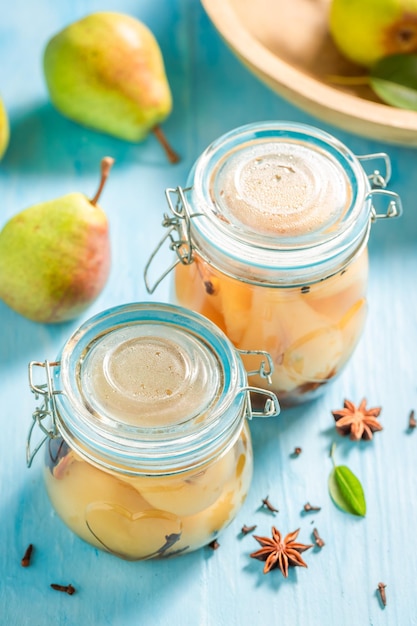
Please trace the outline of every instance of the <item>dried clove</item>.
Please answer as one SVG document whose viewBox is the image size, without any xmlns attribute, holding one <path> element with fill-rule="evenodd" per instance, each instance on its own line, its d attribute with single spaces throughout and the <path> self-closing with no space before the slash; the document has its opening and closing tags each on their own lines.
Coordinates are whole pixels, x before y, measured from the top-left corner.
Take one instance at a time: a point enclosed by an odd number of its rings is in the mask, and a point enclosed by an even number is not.
<svg viewBox="0 0 417 626">
<path fill-rule="evenodd" d="M 313 534 L 315 541 L 316 545 L 320 548 L 322 548 L 325 544 L 324 540 L 320 537 L 318 532 L 317 528 L 314 528 L 313 530 Z"/>
<path fill-rule="evenodd" d="M 417 424 L 417 422 L 415 416 L 415 411 L 413 410 L 411 410 L 409 416 L 409 429 L 412 429 L 416 428 Z"/>
<path fill-rule="evenodd" d="M 262 500 L 262 503 L 264 507 L 265 507 L 270 511 L 274 513 L 277 512 L 279 512 L 279 510 L 273 506 L 269 500 L 269 496 L 268 496 Z"/>
<path fill-rule="evenodd" d="M 321 507 L 311 505 L 308 501 L 304 506 L 304 511 L 308 512 L 313 511 L 320 511 L 321 509 Z"/>
<path fill-rule="evenodd" d="M 247 534 L 254 531 L 256 529 L 257 525 L 247 526 L 248 525 L 243 525 L 241 529 L 242 534 Z"/>
<path fill-rule="evenodd" d="M 386 601 L 386 591 L 385 593 L 386 584 L 379 582 L 378 585 L 378 589 L 381 601 L 383 606 L 385 607 L 387 602 Z"/>
<path fill-rule="evenodd" d="M 71 584 L 67 585 L 63 585 L 51 583 L 53 584 L 50 585 L 52 589 L 62 592 L 69 594 L 67 595 L 72 595 L 74 594 L 76 590 L 75 589 Z"/>
<path fill-rule="evenodd" d="M 215 288 L 212 281 L 208 280 L 207 280 L 205 281 L 204 282 L 204 286 L 207 293 L 207 294 L 212 295 L 214 295 L 216 292 Z"/>
<path fill-rule="evenodd" d="M 21 565 L 24 567 L 28 567 L 30 564 L 32 554 L 33 550 L 33 544 L 29 544 L 29 545 L 26 550 L 22 559 L 21 560 Z"/>
<path fill-rule="evenodd" d="M 211 549 L 216 550 L 220 547 L 220 545 L 217 540 L 218 539 L 213 539 L 208 545 Z"/>
</svg>

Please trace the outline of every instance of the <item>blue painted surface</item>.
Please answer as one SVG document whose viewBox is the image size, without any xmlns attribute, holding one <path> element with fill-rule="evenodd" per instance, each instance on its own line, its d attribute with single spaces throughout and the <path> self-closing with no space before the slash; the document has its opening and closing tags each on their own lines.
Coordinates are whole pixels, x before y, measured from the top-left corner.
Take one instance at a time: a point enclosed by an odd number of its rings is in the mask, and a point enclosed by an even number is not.
<svg viewBox="0 0 417 626">
<path fill-rule="evenodd" d="M 259 624 L 355 626 L 359 625 L 410 626 L 417 623 L 415 577 L 417 570 L 417 475 L 416 466 L 417 432 L 407 432 L 409 410 L 417 407 L 416 344 L 417 213 L 415 186 L 417 159 L 415 150 L 385 144 L 348 134 L 306 115 L 267 89 L 240 64 L 220 39 L 197 0 L 76 0 L 70 3 L 13 1 L 3 7 L 0 25 L 0 89 L 11 119 L 11 144 L 0 166 L 1 224 L 26 206 L 76 190 L 91 194 L 96 187 L 100 157 L 111 153 L 117 161 L 101 202 L 110 219 L 113 254 L 111 277 L 100 297 L 78 321 L 56 326 L 39 325 L 24 319 L 0 303 L 0 394 L 1 416 L 0 459 L 0 623 L 17 625 L 220 626 Z M 114 305 L 135 300 L 148 300 L 141 273 L 153 246 L 160 237 L 165 187 L 183 184 L 193 162 L 210 141 L 235 126 L 268 118 L 312 123 L 336 135 L 357 154 L 387 150 L 393 162 L 392 188 L 401 194 L 406 211 L 400 221 L 380 221 L 371 228 L 369 314 L 364 336 L 344 374 L 314 403 L 284 412 L 280 418 L 251 422 L 255 456 L 255 471 L 251 492 L 238 517 L 221 536 L 219 550 L 206 549 L 166 562 L 127 563 L 98 551 L 73 536 L 52 511 L 42 483 L 40 458 L 29 471 L 25 464 L 25 440 L 35 401 L 27 386 L 27 361 L 53 359 L 74 328 L 94 313 Z M 153 137 L 139 145 L 131 145 L 82 128 L 61 117 L 49 103 L 41 68 L 42 49 L 51 35 L 68 23 L 88 13 L 106 8 L 136 15 L 151 27 L 161 45 L 176 106 L 164 129 L 183 159 L 177 166 L 168 165 Z M 309 544 L 316 526 L 326 546 L 305 553 L 308 569 L 294 568 L 286 581 L 277 570 L 264 577 L 261 563 L 248 557 L 257 546 L 252 536 L 240 536 L 242 524 L 256 524 L 259 534 L 269 534 L 272 523 L 286 533 L 300 527 L 300 540 Z M 366 519 L 357 519 L 336 509 L 328 497 L 327 481 L 331 466 L 327 451 L 336 439 L 338 462 L 347 464 L 363 482 L 368 506 Z M 366 395 L 370 406 L 382 405 L 381 422 L 385 429 L 370 442 L 352 443 L 336 435 L 331 410 L 342 406 L 345 396 L 357 403 Z M 73 597 L 50 590 L 50 582 L 72 583 L 78 591 Z M 29 542 L 36 546 L 31 567 L 23 569 L 19 562 Z M 388 605 L 382 610 L 375 590 L 379 581 L 385 581 Z M 259 506 L 267 494 L 280 510 L 275 516 Z M 169 280 L 157 290 L 157 300 L 169 300 Z M 322 506 L 319 513 L 302 514 L 306 501 Z M 165 267 L 169 254 L 160 255 L 156 269 Z M 298 459 L 290 456 L 296 445 L 303 449 Z"/>
</svg>

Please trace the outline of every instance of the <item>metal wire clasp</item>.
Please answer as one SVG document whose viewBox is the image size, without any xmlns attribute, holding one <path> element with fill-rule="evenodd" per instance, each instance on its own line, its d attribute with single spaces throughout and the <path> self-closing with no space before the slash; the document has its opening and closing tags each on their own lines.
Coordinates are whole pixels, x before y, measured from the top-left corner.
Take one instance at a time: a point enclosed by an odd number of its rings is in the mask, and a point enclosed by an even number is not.
<svg viewBox="0 0 417 626">
<path fill-rule="evenodd" d="M 263 358 L 258 369 L 254 369 L 246 372 L 248 377 L 258 375 L 262 378 L 266 379 L 270 385 L 272 382 L 272 378 L 271 378 L 274 368 L 272 357 L 270 355 L 267 351 L 253 350 L 244 350 L 235 348 L 240 355 L 261 356 Z"/>
<path fill-rule="evenodd" d="M 249 386 L 245 386 L 242 390 L 248 392 L 248 399 L 246 411 L 247 411 L 247 418 L 250 419 L 254 417 L 275 417 L 279 415 L 281 410 L 278 398 L 275 393 L 265 389 Z M 256 393 L 267 397 L 263 408 L 259 410 L 252 408 L 252 402 L 250 398 L 250 393 Z"/>
<path fill-rule="evenodd" d="M 383 174 L 377 168 L 371 173 L 367 175 L 371 185 L 371 190 L 366 194 L 366 199 L 388 199 L 388 205 L 386 211 L 378 212 L 373 203 L 371 207 L 371 220 L 375 221 L 379 219 L 393 218 L 398 217 L 402 214 L 403 210 L 401 199 L 397 193 L 390 191 L 386 189 L 388 183 L 391 177 L 392 170 L 389 156 L 385 153 L 381 152 L 367 155 L 357 156 L 359 161 L 371 161 L 377 159 L 383 162 L 384 166 Z"/>
<path fill-rule="evenodd" d="M 170 273 L 179 262 L 185 265 L 192 263 L 193 259 L 193 249 L 191 241 L 191 218 L 202 214 L 198 213 L 191 213 L 191 209 L 184 194 L 191 189 L 178 187 L 176 188 L 168 188 L 164 191 L 171 214 L 164 213 L 162 224 L 164 228 L 168 229 L 166 233 L 157 245 L 146 264 L 144 271 L 144 280 L 146 288 L 149 294 L 152 294 L 165 277 Z M 177 257 L 172 265 L 165 270 L 155 282 L 151 285 L 149 281 L 149 271 L 152 263 L 157 254 L 164 244 L 166 240 L 169 240 L 169 249 L 174 251 Z"/>
<path fill-rule="evenodd" d="M 28 467 L 30 467 L 37 453 L 48 438 L 54 438 L 59 435 L 56 422 L 56 416 L 57 412 L 55 396 L 63 392 L 54 390 L 51 369 L 60 365 L 60 362 L 51 362 L 47 361 L 43 362 L 31 361 L 28 366 L 29 386 L 38 401 L 40 395 L 43 399 L 42 405 L 36 408 L 32 415 L 33 420 L 30 428 L 28 434 L 26 446 L 26 462 Z M 44 368 L 46 380 L 47 382 L 39 385 L 34 383 L 34 367 L 39 367 Z M 32 448 L 32 436 L 36 424 L 45 435 L 41 441 Z"/>
<path fill-rule="evenodd" d="M 247 385 L 241 390 L 246 392 L 248 399 L 246 409 L 246 414 L 248 419 L 255 417 L 273 417 L 279 415 L 280 411 L 280 405 L 276 394 L 268 390 Z M 251 370 L 247 372 L 247 377 L 258 375 L 262 378 L 267 380 L 269 384 L 272 384 L 272 375 L 274 367 L 272 359 L 269 353 L 265 351 L 245 350 L 237 349 L 237 352 L 242 355 L 261 356 L 262 358 L 259 368 Z M 251 392 L 268 397 L 262 410 L 253 410 L 250 395 Z"/>
<path fill-rule="evenodd" d="M 361 162 L 365 162 L 377 160 L 382 161 L 384 168 L 383 174 L 377 168 L 371 173 L 367 175 L 373 189 L 379 188 L 380 189 L 385 189 L 391 177 L 392 171 L 390 158 L 385 152 L 376 153 L 363 155 L 357 155 L 357 159 Z"/>
<path fill-rule="evenodd" d="M 384 189 L 371 189 L 367 195 L 367 199 L 371 198 L 373 199 L 383 197 L 388 200 L 388 205 L 385 212 L 378 212 L 374 205 L 371 206 L 371 220 L 375 221 L 378 219 L 394 218 L 402 216 L 403 211 L 402 202 L 400 197 L 397 193 Z"/>
</svg>

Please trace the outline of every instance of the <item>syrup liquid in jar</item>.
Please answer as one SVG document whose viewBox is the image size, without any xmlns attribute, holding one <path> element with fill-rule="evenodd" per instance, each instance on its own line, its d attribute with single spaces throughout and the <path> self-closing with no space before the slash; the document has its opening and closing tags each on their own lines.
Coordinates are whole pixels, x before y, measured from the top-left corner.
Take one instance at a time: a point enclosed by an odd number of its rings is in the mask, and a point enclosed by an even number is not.
<svg viewBox="0 0 417 626">
<path fill-rule="evenodd" d="M 174 213 L 178 222 L 179 242 L 174 246 L 180 261 L 174 268 L 173 298 L 178 304 L 199 312 L 215 322 L 240 350 L 250 350 L 255 346 L 270 353 L 274 363 L 272 388 L 282 403 L 290 405 L 311 399 L 321 391 L 326 383 L 338 375 L 351 356 L 363 330 L 367 309 L 368 256 L 367 243 L 373 211 L 371 184 L 359 160 L 335 138 L 317 129 L 299 124 L 271 123 L 247 125 L 232 131 L 216 141 L 199 157 L 190 174 L 186 189 L 168 190 L 179 197 Z M 395 200 L 392 213 L 397 213 Z M 250 367 L 251 356 L 245 363 Z"/>
<path fill-rule="evenodd" d="M 246 373 L 239 355 L 225 336 L 209 320 L 171 305 L 143 303 L 116 307 L 93 318 L 80 327 L 65 345 L 58 362 L 31 363 L 31 387 L 38 395 L 42 392 L 45 403 L 40 410 L 52 417 L 52 427 L 46 442 L 44 476 L 50 501 L 63 522 L 82 539 L 97 547 L 129 560 L 159 558 L 191 551 L 209 543 L 236 515 L 245 499 L 252 477 L 252 445 L 246 417 L 251 415 Z M 34 385 L 33 379 L 36 366 L 48 367 L 47 386 Z"/>
</svg>

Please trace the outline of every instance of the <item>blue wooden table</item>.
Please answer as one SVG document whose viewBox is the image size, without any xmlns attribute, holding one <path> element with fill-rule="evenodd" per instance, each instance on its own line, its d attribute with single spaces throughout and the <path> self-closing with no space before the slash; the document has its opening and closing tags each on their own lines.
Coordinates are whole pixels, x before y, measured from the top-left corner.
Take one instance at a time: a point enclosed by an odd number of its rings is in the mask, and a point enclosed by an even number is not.
<svg viewBox="0 0 417 626">
<path fill-rule="evenodd" d="M 362 626 L 367 625 L 410 626 L 417 623 L 417 431 L 408 431 L 408 415 L 417 404 L 417 219 L 416 192 L 417 154 L 414 149 L 387 145 L 343 132 L 305 114 L 270 91 L 245 69 L 221 40 L 197 0 L 81 0 L 65 2 L 15 0 L 3 7 L 0 25 L 0 89 L 11 120 L 11 143 L 0 168 L 1 224 L 26 206 L 76 190 L 92 195 L 96 188 L 100 158 L 108 153 L 117 159 L 101 202 L 110 220 L 113 257 L 110 279 L 97 301 L 76 321 L 55 326 L 32 323 L 0 303 L 0 521 L 0 623 L 21 625 L 224 626 L 257 624 Z M 298 121 L 318 126 L 334 134 L 357 154 L 385 151 L 391 155 L 393 170 L 391 187 L 401 195 L 405 210 L 402 219 L 380 221 L 373 226 L 370 241 L 369 315 L 362 340 L 343 375 L 315 403 L 282 412 L 280 418 L 251 421 L 256 466 L 251 491 L 237 519 L 221 534 L 217 551 L 209 548 L 167 561 L 126 563 L 91 547 L 70 533 L 51 509 L 43 486 L 40 457 L 27 470 L 24 445 L 35 402 L 27 384 L 27 363 L 31 360 L 53 360 L 71 332 L 85 319 L 105 308 L 131 301 L 149 300 L 142 277 L 145 263 L 160 234 L 165 187 L 183 185 L 194 160 L 211 141 L 237 125 L 268 119 Z M 178 165 L 169 165 L 153 137 L 136 146 L 79 127 L 59 115 L 48 100 L 41 64 L 42 51 L 49 37 L 71 21 L 96 10 L 116 10 L 137 16 L 150 26 L 162 47 L 176 108 L 163 127 L 182 159 Z M 251 535 L 241 536 L 242 524 L 256 524 L 258 534 L 269 534 L 273 524 L 285 533 L 300 528 L 300 541 L 310 544 L 315 527 L 326 543 L 304 554 L 309 569 L 293 568 L 287 580 L 276 570 L 264 576 L 261 563 L 248 556 L 258 545 Z M 329 448 L 335 440 L 337 462 L 347 464 L 363 483 L 368 507 L 366 518 L 358 519 L 337 509 L 329 498 L 327 482 L 331 467 Z M 370 442 L 355 443 L 336 435 L 331 411 L 341 407 L 346 396 L 357 404 L 365 396 L 370 406 L 382 406 L 380 421 L 384 429 Z M 71 596 L 51 590 L 50 583 L 73 583 L 78 592 Z M 31 567 L 23 568 L 19 563 L 29 542 L 35 545 Z M 153 299 L 169 301 L 168 279 L 158 289 Z M 379 582 L 386 583 L 387 606 L 383 609 L 376 590 Z M 262 499 L 267 495 L 280 511 L 274 514 L 262 506 Z M 319 512 L 304 513 L 303 506 L 307 501 L 322 508 Z M 168 252 L 160 254 L 156 269 L 166 267 Z M 297 458 L 291 454 L 298 445 L 303 451 Z"/>
</svg>

